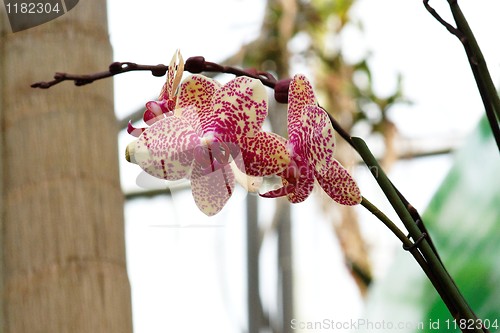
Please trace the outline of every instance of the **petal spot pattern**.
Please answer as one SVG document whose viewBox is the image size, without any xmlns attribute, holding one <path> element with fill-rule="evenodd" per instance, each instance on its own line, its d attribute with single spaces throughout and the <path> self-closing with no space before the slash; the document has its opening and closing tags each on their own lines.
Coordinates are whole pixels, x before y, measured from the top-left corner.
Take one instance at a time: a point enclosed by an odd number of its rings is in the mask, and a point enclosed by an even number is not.
<svg viewBox="0 0 500 333">
<path fill-rule="evenodd" d="M 313 189 L 315 178 L 325 192 L 335 201 L 344 205 L 355 205 L 360 203 L 362 198 L 357 184 L 344 167 L 333 157 L 335 145 L 334 130 L 330 120 L 325 111 L 318 105 L 311 85 L 304 75 L 296 75 L 290 83 L 288 101 L 288 128 L 289 138 L 286 145 L 289 151 L 291 159 L 286 170 L 280 174 L 283 187 L 266 193 L 261 196 L 270 197 L 287 196 L 288 200 L 293 203 L 301 202 L 309 196 Z"/>
<path fill-rule="evenodd" d="M 235 181 L 241 182 L 243 187 L 256 192 L 256 186 L 262 183 L 261 177 L 275 174 L 283 171 L 291 160 L 285 145 L 286 140 L 275 134 L 261 131 L 262 125 L 267 115 L 267 96 L 265 88 L 259 80 L 246 77 L 237 77 L 224 85 L 201 75 L 193 75 L 186 78 L 175 93 L 175 107 L 171 111 L 173 89 L 177 75 L 169 73 L 175 80 L 168 79 L 160 95 L 160 101 L 148 102 L 144 118 L 149 127 L 141 129 L 131 129 L 139 137 L 127 147 L 128 160 L 138 165 L 149 174 L 155 177 L 168 180 L 190 179 L 193 198 L 199 209 L 207 215 L 212 216 L 222 209 L 234 191 Z M 167 114 L 163 111 L 168 107 L 171 113 Z"/>
</svg>

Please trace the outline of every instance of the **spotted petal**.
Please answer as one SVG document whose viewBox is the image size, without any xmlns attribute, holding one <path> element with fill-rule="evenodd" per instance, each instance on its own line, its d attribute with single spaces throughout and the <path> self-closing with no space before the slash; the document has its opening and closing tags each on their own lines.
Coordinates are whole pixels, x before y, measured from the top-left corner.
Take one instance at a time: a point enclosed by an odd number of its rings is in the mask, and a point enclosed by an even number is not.
<svg viewBox="0 0 500 333">
<path fill-rule="evenodd" d="M 312 168 L 304 161 L 293 159 L 292 160 L 286 169 L 280 175 L 283 187 L 268 192 L 260 195 L 263 197 L 269 198 L 285 196 L 286 195 L 289 201 L 293 203 L 298 203 L 304 201 L 311 193 L 314 187 L 314 173 Z"/>
<path fill-rule="evenodd" d="M 179 50 L 176 50 L 172 58 L 168 68 L 167 76 L 167 80 L 162 89 L 158 98 L 158 100 L 163 100 L 174 99 L 177 89 L 182 78 L 184 67 L 184 63 L 183 58 Z"/>
<path fill-rule="evenodd" d="M 290 124 L 290 117 L 296 117 L 302 113 L 304 108 L 308 105 L 315 105 L 317 104 L 315 96 L 313 91 L 312 86 L 308 80 L 305 76 L 301 74 L 296 74 L 290 84 L 289 89 L 288 108 L 288 112 L 289 122 Z"/>
<path fill-rule="evenodd" d="M 359 188 L 354 180 L 343 166 L 338 161 L 334 160 L 331 163 L 329 168 L 324 169 L 322 173 L 318 172 L 316 173 L 316 177 L 320 185 L 333 200 L 343 205 L 355 205 L 360 203 L 362 199 Z"/>
<path fill-rule="evenodd" d="M 241 171 L 237 165 L 239 163 L 234 160 L 229 164 L 234 174 L 236 182 L 242 186 L 246 191 L 251 192 L 258 192 L 263 183 L 263 177 L 250 176 Z M 237 157 L 241 159 L 241 155 Z"/>
<path fill-rule="evenodd" d="M 130 144 L 127 148 L 130 161 L 137 164 L 148 173 L 155 177 L 170 180 L 178 180 L 189 176 L 194 157 L 193 156 L 194 148 L 200 145 L 200 138 L 186 120 L 175 116 L 171 116 L 156 122 L 144 131 L 138 139 Z"/>
<path fill-rule="evenodd" d="M 251 176 L 268 176 L 280 173 L 286 168 L 290 161 L 290 157 L 286 147 L 286 140 L 283 138 L 273 133 L 265 132 L 259 132 L 255 137 L 242 137 L 240 140 L 240 147 L 244 163 L 244 172 Z"/>
<path fill-rule="evenodd" d="M 264 86 L 259 80 L 243 76 L 233 79 L 216 92 L 214 99 L 213 110 L 213 116 L 207 120 L 205 130 L 217 133 L 229 135 L 233 137 L 232 142 L 238 142 L 239 138 L 245 136 L 252 137 L 256 135 L 260 130 L 267 114 L 267 94 Z"/>
<path fill-rule="evenodd" d="M 186 119 L 191 123 L 191 126 L 201 133 L 202 131 L 201 122 L 208 123 L 213 116 L 212 102 L 215 92 L 222 87 L 218 82 L 210 78 L 198 74 L 187 77 L 180 86 L 176 109 L 181 110 L 189 106 L 193 107 L 194 112 L 176 112 Z"/>
<path fill-rule="evenodd" d="M 191 179 L 192 194 L 199 209 L 208 216 L 212 216 L 218 213 L 222 209 L 233 193 L 235 184 L 235 178 L 233 173 L 229 164 L 228 164 L 217 170 L 208 174 L 202 170 L 202 167 L 195 160 L 194 164 Z"/>
<path fill-rule="evenodd" d="M 301 75 L 296 75 L 290 84 L 289 93 L 289 101 L 287 119 L 288 125 L 289 140 L 298 154 L 305 154 L 309 147 L 312 136 L 316 134 L 311 126 L 315 124 L 311 122 L 318 118 L 320 112 L 312 109 L 316 108 L 320 109 L 317 105 L 315 97 L 311 85 L 305 76 Z M 324 123 L 325 119 L 318 119 Z M 308 109 L 313 111 L 306 110 Z"/>
<path fill-rule="evenodd" d="M 293 203 L 298 203 L 304 201 L 311 193 L 314 187 L 314 173 L 310 165 L 305 161 L 295 161 L 295 163 L 291 163 L 287 172 L 282 180 L 285 187 L 290 183 L 290 179 L 294 181 L 292 184 L 294 185 L 293 190 L 287 196 L 288 200 Z M 294 175 L 290 175 L 291 172 Z"/>
<path fill-rule="evenodd" d="M 334 129 L 328 116 L 324 110 L 318 106 L 314 105 L 305 106 L 301 119 L 302 136 L 304 139 L 306 157 L 309 161 L 313 162 L 316 170 L 321 173 L 330 167 L 331 162 L 334 158 L 333 157 L 335 145 Z"/>
</svg>

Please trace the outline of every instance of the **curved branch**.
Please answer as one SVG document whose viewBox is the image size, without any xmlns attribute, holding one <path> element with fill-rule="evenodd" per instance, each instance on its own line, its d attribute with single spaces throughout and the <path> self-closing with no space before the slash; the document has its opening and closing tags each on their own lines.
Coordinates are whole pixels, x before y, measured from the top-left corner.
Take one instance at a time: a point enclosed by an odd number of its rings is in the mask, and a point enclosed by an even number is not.
<svg viewBox="0 0 500 333">
<path fill-rule="evenodd" d="M 30 86 L 33 88 L 47 89 L 64 81 L 73 81 L 76 86 L 80 86 L 92 83 L 96 81 L 124 73 L 134 71 L 150 71 L 153 76 L 160 77 L 165 75 L 168 70 L 168 66 L 162 64 L 154 65 L 143 65 L 130 62 L 114 62 L 109 66 L 109 70 L 92 74 L 73 74 L 58 72 L 54 74 L 54 80 L 50 81 L 42 81 L 34 83 Z M 186 61 L 184 69 L 189 72 L 194 74 L 204 72 L 212 72 L 232 74 L 238 76 L 248 76 L 259 80 L 265 85 L 273 89 L 277 82 L 276 78 L 268 72 L 258 71 L 254 69 L 246 69 L 246 70 L 231 66 L 225 66 L 210 62 L 205 61 L 204 57 L 190 57 Z"/>
</svg>

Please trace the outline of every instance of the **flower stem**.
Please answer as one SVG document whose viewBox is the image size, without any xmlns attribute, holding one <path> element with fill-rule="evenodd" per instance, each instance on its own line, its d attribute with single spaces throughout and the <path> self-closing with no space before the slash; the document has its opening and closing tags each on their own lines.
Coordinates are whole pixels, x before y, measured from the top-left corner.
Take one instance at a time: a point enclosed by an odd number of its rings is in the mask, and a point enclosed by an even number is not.
<svg viewBox="0 0 500 333">
<path fill-rule="evenodd" d="M 360 204 L 368 210 L 382 222 L 399 238 L 403 245 L 403 248 L 408 250 L 413 256 L 437 291 L 445 304 L 449 310 L 450 313 L 457 313 L 455 305 L 448 295 L 444 293 L 441 283 L 438 278 L 429 267 L 425 259 L 423 258 L 421 253 L 418 249 L 398 227 L 381 211 L 364 197 L 363 198 Z"/>
<path fill-rule="evenodd" d="M 465 51 L 480 94 L 491 129 L 497 145 L 500 151 L 500 99 L 490 74 L 485 60 L 478 43 L 465 17 L 458 4 L 458 0 L 448 0 L 449 5 L 454 19 L 456 23 L 456 28 L 442 18 L 429 4 L 429 0 L 424 0 L 424 5 L 428 12 L 453 35 L 459 39 L 463 46 Z"/>
<path fill-rule="evenodd" d="M 472 31 L 467 21 L 456 0 L 448 0 L 450 7 L 458 29 L 464 36 L 460 39 L 467 54 L 470 65 L 484 105 L 486 114 L 495 138 L 498 147 L 500 150 L 500 128 L 499 124 L 500 114 L 500 100 L 488 69 L 484 57 Z"/>
<path fill-rule="evenodd" d="M 484 57 L 472 31 L 467 21 L 456 0 L 448 0 L 452 13 L 458 28 L 465 37 L 464 46 L 470 49 L 471 53 L 467 52 L 469 57 L 469 61 L 473 70 L 477 70 L 482 82 L 484 82 L 484 87 L 493 106 L 496 117 L 500 118 L 500 100 L 492 80 Z"/>
<path fill-rule="evenodd" d="M 390 181 L 365 143 L 361 138 L 353 137 L 352 141 L 357 150 L 372 173 L 374 177 L 411 236 L 415 241 L 413 248 L 418 247 L 430 270 L 438 281 L 432 281 L 434 286 L 441 296 L 449 297 L 452 301 L 452 308 L 448 307 L 452 312 L 453 318 L 472 320 L 477 319 L 451 277 L 446 270 L 442 262 L 427 241 L 426 236 L 419 228 L 398 195 Z M 484 332 L 479 329 L 474 329 L 474 332 Z M 443 299 L 447 305 L 449 304 Z M 452 310 L 456 309 L 456 313 Z"/>
<path fill-rule="evenodd" d="M 407 246 L 411 246 L 413 244 L 398 227 L 381 211 L 374 205 L 365 197 L 362 197 L 362 200 L 360 204 L 364 207 L 375 216 L 389 228 L 403 244 Z"/>
</svg>

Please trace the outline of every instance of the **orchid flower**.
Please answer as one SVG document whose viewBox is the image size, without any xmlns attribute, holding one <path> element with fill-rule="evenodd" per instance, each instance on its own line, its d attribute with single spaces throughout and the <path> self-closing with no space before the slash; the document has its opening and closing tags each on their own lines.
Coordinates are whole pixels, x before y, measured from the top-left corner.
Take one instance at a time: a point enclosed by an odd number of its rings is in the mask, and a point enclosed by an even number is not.
<svg viewBox="0 0 500 333">
<path fill-rule="evenodd" d="M 149 101 L 146 105 L 146 109 L 143 115 L 143 119 L 146 124 L 150 125 L 163 118 L 172 115 L 175 108 L 179 85 L 182 78 L 184 67 L 184 62 L 181 54 L 179 50 L 177 50 L 172 58 L 168 68 L 167 79 L 158 97 L 157 101 Z M 127 130 L 129 134 L 138 137 L 147 128 L 136 128 L 129 122 Z"/>
<path fill-rule="evenodd" d="M 344 205 L 355 205 L 361 202 L 361 197 L 359 189 L 356 183 L 346 170 L 333 156 L 335 144 L 334 137 L 334 130 L 327 114 L 317 103 L 311 84 L 304 75 L 296 75 L 290 83 L 288 99 L 288 140 L 287 145 L 290 154 L 291 160 L 286 170 L 280 174 L 282 181 L 283 187 L 260 195 L 264 197 L 273 197 L 286 196 L 291 203 L 303 202 L 311 194 L 316 179 L 325 192 L 335 201 Z"/>
<path fill-rule="evenodd" d="M 190 179 L 194 200 L 201 211 L 210 216 L 215 214 L 221 210 L 233 192 L 235 184 L 235 175 L 230 166 L 234 164 L 247 175 L 258 177 L 272 175 L 283 171 L 289 163 L 289 156 L 284 143 L 284 139 L 274 134 L 260 131 L 267 113 L 267 96 L 265 88 L 259 80 L 246 77 L 237 77 L 223 86 L 217 82 L 202 75 L 192 75 L 181 84 L 173 114 L 155 122 L 127 147 L 127 159 L 131 162 L 136 163 L 150 175 L 167 180 Z"/>
</svg>

